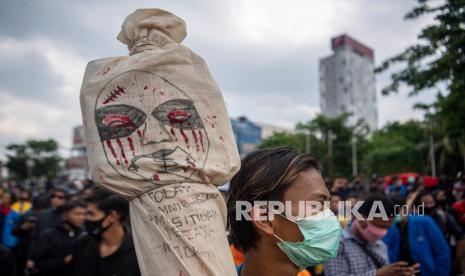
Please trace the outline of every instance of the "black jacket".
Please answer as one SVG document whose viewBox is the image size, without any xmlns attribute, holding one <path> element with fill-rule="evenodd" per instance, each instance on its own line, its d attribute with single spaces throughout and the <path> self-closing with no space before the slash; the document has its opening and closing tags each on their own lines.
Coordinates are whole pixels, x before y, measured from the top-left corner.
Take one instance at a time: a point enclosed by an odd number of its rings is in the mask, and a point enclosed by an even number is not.
<svg viewBox="0 0 465 276">
<path fill-rule="evenodd" d="M 63 222 L 62 214 L 56 209 L 47 209 L 40 214 L 37 221 L 36 226 L 32 234 L 32 238 L 29 249 L 28 258 L 33 260 L 37 260 L 37 250 L 38 242 L 40 237 L 46 230 L 51 229 L 58 225 L 62 224 Z"/>
<path fill-rule="evenodd" d="M 74 247 L 74 243 L 78 238 L 82 231 L 78 229 L 70 230 L 64 226 L 66 224 L 65 223 L 55 226 L 54 228 L 46 230 L 41 234 L 37 244 L 37 267 L 41 275 L 60 276 L 71 275 L 72 268 L 70 264 L 65 264 L 64 259 L 67 255 L 71 255 Z"/>
<path fill-rule="evenodd" d="M 0 272 L 5 276 L 16 276 L 17 274 L 16 268 L 15 258 L 13 254 L 10 249 L 7 248 L 2 245 L 0 245 Z"/>
<path fill-rule="evenodd" d="M 132 236 L 129 229 L 125 229 L 125 234 L 123 242 L 119 248 L 112 254 L 103 258 L 100 256 L 99 241 L 98 239 L 90 235 L 85 235 L 78 240 L 73 251 L 73 275 L 78 276 L 137 276 L 141 275 L 137 261 Z"/>
</svg>

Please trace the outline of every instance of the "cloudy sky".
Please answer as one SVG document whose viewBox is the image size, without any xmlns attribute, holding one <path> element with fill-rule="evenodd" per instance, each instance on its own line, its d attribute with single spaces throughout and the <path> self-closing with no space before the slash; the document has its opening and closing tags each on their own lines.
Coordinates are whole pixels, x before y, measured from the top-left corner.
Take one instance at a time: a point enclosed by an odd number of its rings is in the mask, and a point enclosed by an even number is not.
<svg viewBox="0 0 465 276">
<path fill-rule="evenodd" d="M 20 142 L 30 138 L 53 138 L 58 140 L 64 151 L 71 146 L 72 126 L 82 124 L 79 102 L 79 92 L 86 63 L 90 60 L 104 57 L 126 55 L 128 50 L 116 38 L 125 17 L 137 8 L 157 7 L 168 10 L 187 21 L 188 35 L 183 43 L 204 58 L 223 92 L 231 116 L 245 115 L 256 121 L 292 128 L 296 122 L 309 120 L 319 112 L 318 62 L 320 58 L 331 54 L 330 38 L 343 33 L 351 35 L 374 49 L 376 64 L 414 43 L 419 29 L 432 20 L 427 18 L 414 21 L 403 21 L 403 15 L 417 2 L 412 0 L 373 1 L 369 0 L 187 0 L 150 1 L 31 0 L 8 0 L 0 2 L 0 157 L 5 155 L 4 146 L 12 142 Z M 431 101 L 432 93 L 421 94 L 421 98 L 408 98 L 404 93 L 387 97 L 378 96 L 379 124 L 383 125 L 389 121 L 421 117 L 421 113 L 411 109 L 414 102 L 421 101 Z M 377 93 L 389 81 L 388 74 L 377 76 Z"/>
</svg>

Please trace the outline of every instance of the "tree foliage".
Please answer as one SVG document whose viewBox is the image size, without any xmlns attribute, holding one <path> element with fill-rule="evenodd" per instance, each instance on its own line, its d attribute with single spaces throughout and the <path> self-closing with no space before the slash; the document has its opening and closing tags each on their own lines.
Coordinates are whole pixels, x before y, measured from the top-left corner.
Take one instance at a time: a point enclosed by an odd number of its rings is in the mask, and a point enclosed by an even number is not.
<svg viewBox="0 0 465 276">
<path fill-rule="evenodd" d="M 403 123 L 395 122 L 389 123 L 381 129 L 373 133 L 366 148 L 363 163 L 364 168 L 369 172 L 381 175 L 385 175 L 412 171 L 426 174 L 430 173 L 429 151 L 428 136 L 428 131 L 424 127 L 421 122 L 415 121 L 410 121 Z"/>
<path fill-rule="evenodd" d="M 430 105 L 417 105 L 417 107 L 426 108 L 434 115 L 435 120 L 442 122 L 437 125 L 447 135 L 451 137 L 458 137 L 463 136 L 465 129 L 465 0 L 450 0 L 440 1 L 418 0 L 419 4 L 413 10 L 406 14 L 405 19 L 410 20 L 415 19 L 421 16 L 434 15 L 434 23 L 423 28 L 418 35 L 418 43 L 406 49 L 401 53 L 384 61 L 376 72 L 381 72 L 390 68 L 395 64 L 401 64 L 404 68 L 391 74 L 391 83 L 382 90 L 383 94 L 388 94 L 398 91 L 401 84 L 405 84 L 412 89 L 409 94 L 416 95 L 420 92 L 430 89 L 437 89 L 440 84 L 445 86 L 447 90 L 439 92 L 435 102 Z"/>
<path fill-rule="evenodd" d="M 295 133 L 276 133 L 272 136 L 264 140 L 260 148 L 269 148 L 281 146 L 289 146 L 297 149 L 301 152 L 306 151 L 307 143 L 310 143 L 311 152 L 316 156 L 323 166 L 324 173 L 329 176 L 334 177 L 352 175 L 352 137 L 355 136 L 357 140 L 357 144 L 359 148 L 364 148 L 366 141 L 366 136 L 365 125 L 361 122 L 354 127 L 347 127 L 347 120 L 350 114 L 344 114 L 338 117 L 330 118 L 319 115 L 314 119 L 305 123 L 297 123 Z M 361 154 L 360 149 L 357 154 Z"/>
<path fill-rule="evenodd" d="M 355 136 L 358 170 L 358 174 L 373 175 L 371 174 L 386 175 L 412 171 L 424 174 L 431 174 L 431 161 L 430 142 L 431 128 L 426 122 L 411 120 L 403 123 L 399 122 L 390 122 L 382 128 L 369 134 L 361 123 L 353 127 L 347 126 L 348 114 L 334 118 L 328 118 L 320 115 L 306 123 L 297 123 L 295 133 L 276 133 L 262 142 L 261 148 L 269 148 L 283 146 L 289 146 L 297 149 L 301 152 L 306 151 L 306 139 L 310 132 L 311 151 L 323 165 L 323 172 L 326 176 L 335 177 L 347 177 L 352 175 L 352 140 Z M 437 169 L 440 174 L 454 174 L 460 168 L 455 164 L 460 164 L 460 160 L 455 159 L 454 141 L 445 136 L 440 136 L 440 133 L 434 132 L 433 136 L 435 140 L 433 145 L 436 153 Z M 332 136 L 332 157 L 329 153 L 329 136 Z"/>
<path fill-rule="evenodd" d="M 30 176 L 36 176 L 34 177 L 45 176 L 51 178 L 55 177 L 60 168 L 59 165 L 61 160 L 62 160 L 58 153 L 58 143 L 51 139 L 46 140 L 29 140 L 22 144 L 9 144 L 6 148 L 9 152 L 7 155 L 7 160 L 6 165 L 12 178 L 18 180 L 23 180 Z M 28 170 L 27 162 L 31 162 L 33 165 L 29 171 Z"/>
</svg>

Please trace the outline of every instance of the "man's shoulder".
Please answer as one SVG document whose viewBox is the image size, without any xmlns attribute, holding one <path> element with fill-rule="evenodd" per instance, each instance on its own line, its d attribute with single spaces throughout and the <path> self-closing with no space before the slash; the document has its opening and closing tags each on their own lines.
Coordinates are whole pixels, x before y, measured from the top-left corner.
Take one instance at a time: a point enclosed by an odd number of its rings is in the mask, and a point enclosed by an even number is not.
<svg viewBox="0 0 465 276">
<path fill-rule="evenodd" d="M 409 221 L 414 225 L 417 227 L 427 226 L 435 223 L 432 217 L 428 215 L 414 215 L 409 217 Z"/>
<path fill-rule="evenodd" d="M 82 248 L 93 245 L 98 245 L 100 241 L 93 236 L 86 233 L 83 233 L 76 239 L 75 243 L 75 247 L 80 248 Z"/>
<path fill-rule="evenodd" d="M 42 219 L 47 218 L 51 216 L 53 216 L 54 210 L 50 208 L 48 209 L 47 209 L 41 212 L 39 216 L 38 215 L 38 219 Z"/>
<path fill-rule="evenodd" d="M 59 235 L 58 230 L 56 228 L 52 227 L 52 228 L 45 229 L 41 234 L 40 232 L 39 238 L 42 239 L 48 239 L 50 237 L 57 235 Z"/>
</svg>

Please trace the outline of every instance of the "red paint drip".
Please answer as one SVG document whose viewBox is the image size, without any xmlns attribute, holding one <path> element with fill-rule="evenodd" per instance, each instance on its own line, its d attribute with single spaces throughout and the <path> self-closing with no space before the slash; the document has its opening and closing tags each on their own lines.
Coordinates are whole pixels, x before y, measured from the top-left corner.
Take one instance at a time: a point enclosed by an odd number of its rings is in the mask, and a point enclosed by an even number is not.
<svg viewBox="0 0 465 276">
<path fill-rule="evenodd" d="M 106 75 L 110 70 L 110 67 L 107 67 L 102 73 L 102 75 Z"/>
<path fill-rule="evenodd" d="M 138 128 L 137 133 L 138 137 L 141 138 L 142 138 L 142 133 Z"/>
<path fill-rule="evenodd" d="M 187 136 L 184 132 L 182 124 L 180 124 L 180 132 L 184 139 L 185 143 L 186 143 L 188 148 L 189 148 L 189 141 Z"/>
<path fill-rule="evenodd" d="M 177 142 L 178 140 L 176 136 L 174 128 L 170 128 L 172 129 L 170 131 L 172 136 L 174 137 Z"/>
<path fill-rule="evenodd" d="M 198 142 L 198 140 L 195 130 L 192 130 L 192 135 L 193 135 L 196 146 L 196 150 L 198 151 L 200 150 Z"/>
<path fill-rule="evenodd" d="M 191 160 L 187 160 L 187 162 L 190 168 L 191 167 L 193 169 L 197 168 L 196 167 L 195 162 L 194 164 Z"/>
<path fill-rule="evenodd" d="M 117 143 L 120 148 L 121 154 L 124 161 L 126 165 L 128 165 L 128 161 L 126 157 L 126 154 L 125 154 L 123 146 L 121 141 L 118 137 L 116 140 L 117 140 Z"/>
<path fill-rule="evenodd" d="M 203 139 L 203 135 L 200 129 L 198 132 L 200 142 L 202 149 L 202 151 L 206 151 L 204 149 Z"/>
<path fill-rule="evenodd" d="M 127 137 L 128 143 L 131 151 L 133 155 L 134 157 L 135 155 L 135 151 L 132 138 L 131 137 Z"/>
<path fill-rule="evenodd" d="M 106 140 L 107 147 L 109 148 L 112 154 L 116 161 L 116 164 L 119 165 L 120 165 L 120 163 L 118 159 L 116 158 L 118 158 L 114 149 L 112 145 L 111 140 Z"/>
<path fill-rule="evenodd" d="M 153 176 L 153 180 L 156 181 L 160 181 L 160 178 L 158 174 L 154 174 Z"/>
<path fill-rule="evenodd" d="M 146 86 L 144 86 L 144 90 L 147 90 L 149 88 Z"/>
</svg>

